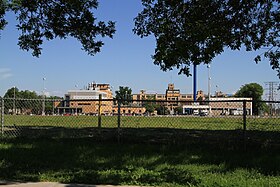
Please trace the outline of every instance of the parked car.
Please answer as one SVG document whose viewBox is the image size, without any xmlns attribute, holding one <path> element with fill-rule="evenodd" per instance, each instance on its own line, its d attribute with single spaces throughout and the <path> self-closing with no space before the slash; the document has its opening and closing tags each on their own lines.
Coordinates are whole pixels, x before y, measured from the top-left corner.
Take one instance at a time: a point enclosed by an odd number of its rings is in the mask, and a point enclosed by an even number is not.
<svg viewBox="0 0 280 187">
<path fill-rule="evenodd" d="M 208 111 L 206 110 L 201 110 L 200 112 L 200 116 L 207 116 L 208 115 Z"/>
<path fill-rule="evenodd" d="M 193 115 L 199 115 L 199 110 L 193 110 Z"/>
</svg>

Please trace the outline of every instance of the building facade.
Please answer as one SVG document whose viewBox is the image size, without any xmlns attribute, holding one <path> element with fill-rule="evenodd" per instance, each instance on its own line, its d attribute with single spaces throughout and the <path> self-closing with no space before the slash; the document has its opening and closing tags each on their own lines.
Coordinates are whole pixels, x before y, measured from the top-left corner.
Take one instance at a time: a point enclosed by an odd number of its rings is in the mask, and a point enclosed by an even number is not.
<svg viewBox="0 0 280 187">
<path fill-rule="evenodd" d="M 114 103 L 112 90 L 110 84 L 98 84 L 94 83 L 89 83 L 86 89 L 78 90 L 69 90 L 67 94 L 65 94 L 65 100 L 55 102 L 55 108 L 58 114 L 63 115 L 69 114 L 72 115 L 78 115 L 82 114 L 91 115 L 114 115 L 118 114 L 118 106 Z M 122 106 L 120 112 L 121 115 L 140 115 L 145 113 L 145 108 L 140 106 L 135 106 Z"/>
<path fill-rule="evenodd" d="M 171 114 L 174 114 L 174 112 L 177 107 L 181 107 L 184 105 L 189 104 L 194 100 L 193 98 L 193 94 L 182 94 L 180 91 L 180 89 L 176 89 L 174 85 L 175 84 L 168 84 L 168 86 L 164 94 L 152 93 L 146 93 L 146 91 L 145 90 L 141 90 L 139 94 L 133 94 L 132 97 L 135 102 L 133 103 L 141 103 L 141 100 L 154 100 L 156 103 L 158 100 L 158 104 L 164 103 L 165 107 L 169 110 Z M 205 100 L 205 96 L 203 92 L 204 91 L 199 90 L 197 93 L 197 100 Z"/>
<path fill-rule="evenodd" d="M 93 83 L 88 84 L 88 88 L 81 90 L 69 90 L 67 94 L 65 94 L 65 100 L 56 103 L 56 109 L 58 114 L 88 114 L 97 115 L 99 112 L 103 114 L 108 114 L 112 113 L 112 101 L 102 101 L 102 103 L 100 103 L 99 99 L 105 100 L 108 99 L 113 99 L 113 95 L 109 84 L 97 84 L 93 82 Z"/>
</svg>

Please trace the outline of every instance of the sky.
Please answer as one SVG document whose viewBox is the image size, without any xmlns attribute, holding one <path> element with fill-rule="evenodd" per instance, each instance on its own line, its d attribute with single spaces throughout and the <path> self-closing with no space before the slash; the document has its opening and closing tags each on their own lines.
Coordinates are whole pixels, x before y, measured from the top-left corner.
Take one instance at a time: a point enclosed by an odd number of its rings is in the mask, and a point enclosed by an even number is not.
<svg viewBox="0 0 280 187">
<path fill-rule="evenodd" d="M 116 21 L 116 33 L 113 39 L 107 38 L 102 39 L 105 44 L 102 48 L 100 53 L 94 56 L 89 56 L 85 51 L 81 50 L 81 44 L 76 40 L 72 38 L 64 40 L 57 39 L 50 41 L 44 41 L 42 55 L 38 58 L 32 56 L 31 51 L 28 52 L 20 50 L 17 44 L 17 40 L 20 33 L 16 28 L 16 20 L 13 14 L 7 13 L 6 18 L 9 23 L 4 30 L 0 32 L 0 96 L 3 96 L 7 90 L 15 86 L 20 90 L 28 90 L 35 91 L 40 94 L 45 90 L 49 95 L 63 96 L 68 90 L 79 89 L 83 89 L 89 82 L 106 83 L 111 85 L 114 93 L 121 86 L 127 86 L 131 88 L 133 93 L 138 93 L 142 89 L 152 93 L 165 93 L 168 83 L 174 83 L 176 89 L 180 89 L 182 93 L 193 93 L 193 78 L 182 75 L 178 75 L 178 70 L 163 72 L 159 66 L 154 65 L 151 56 L 154 52 L 155 46 L 155 40 L 153 36 L 145 38 L 140 38 L 132 32 L 134 24 L 133 20 L 143 8 L 140 0 L 107 0 L 105 1 L 100 1 L 98 9 L 94 11 L 96 17 L 100 20 L 109 21 L 109 20 Z M 253 59 L 256 55 L 263 52 L 255 52 L 235 51 L 225 50 L 225 52 L 214 59 L 210 67 L 211 87 L 210 91 L 212 95 L 217 91 L 221 91 L 229 94 L 233 94 L 243 85 L 254 82 L 258 83 L 267 89 L 265 82 L 274 81 L 279 82 L 276 71 L 272 70 L 268 61 L 263 61 L 256 65 Z M 208 94 L 208 70 L 206 65 L 200 65 L 197 69 L 197 88 Z"/>
</svg>

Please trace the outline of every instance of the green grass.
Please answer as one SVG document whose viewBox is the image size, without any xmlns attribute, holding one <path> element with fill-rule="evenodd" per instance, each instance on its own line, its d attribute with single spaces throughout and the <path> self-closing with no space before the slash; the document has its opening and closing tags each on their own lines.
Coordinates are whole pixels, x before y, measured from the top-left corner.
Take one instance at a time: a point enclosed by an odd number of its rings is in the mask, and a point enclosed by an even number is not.
<svg viewBox="0 0 280 187">
<path fill-rule="evenodd" d="M 226 147 L 216 146 L 210 146 L 206 143 L 200 143 L 180 145 L 146 144 L 139 144 L 125 143 L 119 144 L 111 142 L 96 143 L 90 139 L 37 139 L 15 138 L 13 139 L 3 139 L 0 143 L 0 180 L 23 181 L 53 181 L 65 183 L 111 184 L 116 185 L 121 184 L 136 185 L 159 186 L 191 186 L 208 187 L 217 186 L 230 187 L 234 186 L 241 187 L 245 186 L 250 187 L 261 186 L 278 187 L 280 184 L 280 158 L 278 149 L 267 150 L 256 147 L 251 147 L 246 151 L 238 148 L 234 149 Z"/>
<path fill-rule="evenodd" d="M 243 122 L 242 117 L 193 117 L 189 116 L 181 117 L 137 117 L 121 116 L 121 127 L 126 128 L 165 128 L 188 129 L 213 130 L 234 130 L 243 128 Z M 14 124 L 18 126 L 51 126 L 56 127 L 75 128 L 94 127 L 98 126 L 98 116 L 36 116 L 20 115 L 16 116 L 10 115 L 5 115 L 5 125 L 9 126 L 10 125 Z M 274 131 L 280 131 L 280 118 L 247 118 L 247 128 L 251 130 Z M 102 127 L 107 128 L 116 128 L 118 124 L 117 123 L 117 116 L 102 116 Z"/>
<path fill-rule="evenodd" d="M 23 181 L 51 181 L 67 183 L 111 184 L 116 185 L 120 184 L 158 186 L 191 186 L 206 187 L 219 186 L 224 187 L 263 186 L 276 187 L 280 186 L 280 163 L 279 148 L 280 118 L 247 118 L 247 149 L 244 150 L 242 117 L 195 117 L 191 116 L 177 117 L 137 117 L 121 116 L 121 131 L 116 131 L 117 123 L 117 116 L 102 116 L 102 129 L 98 132 L 98 116 L 19 116 L 5 115 L 4 135 L 0 141 L 0 180 Z M 19 136 L 18 138 L 10 138 L 9 134 Z"/>
</svg>

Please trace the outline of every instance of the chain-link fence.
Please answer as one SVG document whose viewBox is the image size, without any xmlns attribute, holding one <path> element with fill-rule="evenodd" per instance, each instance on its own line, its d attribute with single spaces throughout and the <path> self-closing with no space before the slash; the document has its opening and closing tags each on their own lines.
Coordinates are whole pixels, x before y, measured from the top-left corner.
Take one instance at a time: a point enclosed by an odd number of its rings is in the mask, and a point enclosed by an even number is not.
<svg viewBox="0 0 280 187">
<path fill-rule="evenodd" d="M 280 102 L 256 102 L 249 100 L 240 100 L 235 98 L 229 99 L 217 99 L 209 101 L 195 101 L 151 100 L 116 100 L 112 99 L 86 100 L 65 100 L 31 99 L 1 98 L 1 137 L 17 137 L 21 136 L 33 138 L 40 137 L 59 137 L 64 138 L 81 137 L 91 137 L 97 140 L 110 139 L 118 141 L 141 141 L 175 143 L 179 143 L 195 141 L 207 141 L 220 142 L 230 144 L 246 141 L 252 143 L 258 143 L 262 145 L 279 145 L 280 125 Z"/>
</svg>

